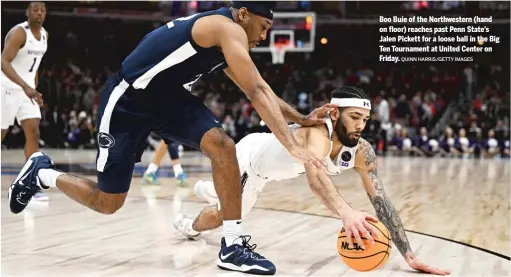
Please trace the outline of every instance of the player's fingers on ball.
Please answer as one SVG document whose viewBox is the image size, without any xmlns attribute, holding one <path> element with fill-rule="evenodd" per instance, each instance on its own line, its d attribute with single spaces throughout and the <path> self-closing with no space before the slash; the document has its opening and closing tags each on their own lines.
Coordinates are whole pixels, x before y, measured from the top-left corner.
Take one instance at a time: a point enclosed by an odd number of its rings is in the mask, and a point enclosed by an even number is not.
<svg viewBox="0 0 511 277">
<path fill-rule="evenodd" d="M 365 249 L 365 248 L 364 244 L 360 235 L 360 230 L 355 227 L 354 226 L 353 235 L 355 238 L 355 240 L 359 246 L 360 247 L 363 249 Z"/>
<path fill-rule="evenodd" d="M 379 239 L 379 233 L 377 229 L 371 224 L 366 221 L 363 223 L 365 227 L 370 233 L 371 237 L 375 239 Z"/>
<path fill-rule="evenodd" d="M 366 224 L 362 223 L 359 226 L 359 232 L 372 244 L 374 244 L 374 240 L 372 236 L 371 237 L 371 232 L 369 230 L 365 225 Z"/>
<path fill-rule="evenodd" d="M 346 237 L 348 244 L 350 248 L 353 248 L 353 231 L 352 233 L 351 228 L 346 228 Z"/>
</svg>

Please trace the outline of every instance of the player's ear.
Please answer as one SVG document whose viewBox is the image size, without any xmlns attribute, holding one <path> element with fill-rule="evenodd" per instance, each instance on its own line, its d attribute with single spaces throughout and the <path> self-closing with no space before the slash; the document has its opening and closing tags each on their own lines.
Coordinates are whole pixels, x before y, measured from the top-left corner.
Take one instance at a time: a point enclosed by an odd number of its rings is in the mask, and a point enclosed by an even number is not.
<svg viewBox="0 0 511 277">
<path fill-rule="evenodd" d="M 330 117 L 332 121 L 334 121 L 338 119 L 339 119 L 340 115 L 340 113 L 339 109 L 334 109 L 334 110 L 330 112 Z"/>
<path fill-rule="evenodd" d="M 248 12 L 246 8 L 243 7 L 238 10 L 238 18 L 240 21 L 244 21 L 246 20 L 248 16 Z"/>
</svg>

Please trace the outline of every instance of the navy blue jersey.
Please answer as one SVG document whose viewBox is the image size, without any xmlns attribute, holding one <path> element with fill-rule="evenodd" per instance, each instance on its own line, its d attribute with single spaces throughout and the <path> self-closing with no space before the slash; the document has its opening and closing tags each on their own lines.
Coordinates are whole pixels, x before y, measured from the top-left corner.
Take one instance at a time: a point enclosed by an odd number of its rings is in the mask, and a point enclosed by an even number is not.
<svg viewBox="0 0 511 277">
<path fill-rule="evenodd" d="M 147 34 L 135 49 L 123 62 L 120 70 L 119 75 L 136 89 L 144 89 L 152 86 L 163 87 L 161 86 L 170 87 L 182 86 L 189 90 L 191 89 L 191 85 L 203 75 L 227 68 L 223 54 L 218 47 L 204 48 L 199 46 L 193 41 L 192 34 L 192 28 L 196 20 L 202 17 L 212 15 L 221 15 L 233 19 L 231 11 L 227 8 L 222 8 L 217 10 L 201 13 L 186 17 L 176 19 Z"/>
</svg>

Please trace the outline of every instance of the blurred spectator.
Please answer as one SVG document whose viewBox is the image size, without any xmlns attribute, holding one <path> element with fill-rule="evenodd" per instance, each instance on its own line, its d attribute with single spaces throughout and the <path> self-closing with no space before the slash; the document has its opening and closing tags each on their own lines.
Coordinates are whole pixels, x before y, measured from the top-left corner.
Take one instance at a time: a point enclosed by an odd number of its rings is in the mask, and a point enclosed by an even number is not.
<svg viewBox="0 0 511 277">
<path fill-rule="evenodd" d="M 479 151 L 483 150 L 484 157 L 509 155 L 510 98 L 509 91 L 509 65 L 486 60 L 474 64 L 451 63 L 436 64 L 380 63 L 371 57 L 376 56 L 375 40 L 378 36 L 378 27 L 366 25 L 337 25 L 333 26 L 317 26 L 317 32 L 328 38 L 329 44 L 319 45 L 313 53 L 287 53 L 284 65 L 272 65 L 269 55 L 253 53 L 253 58 L 262 76 L 277 94 L 303 114 L 329 101 L 331 90 L 342 85 L 360 86 L 368 93 L 373 103 L 373 110 L 363 134 L 379 154 L 385 154 L 388 145 L 403 155 L 434 156 L 442 152 L 446 155 L 473 152 L 471 156 L 479 156 Z M 46 105 L 42 108 L 41 131 L 41 143 L 44 147 L 95 148 L 97 108 L 104 83 L 147 32 L 165 23 L 153 21 L 125 21 L 113 18 L 64 17 L 51 15 L 46 19 L 45 26 L 52 34 L 49 44 L 49 50 L 39 73 L 39 91 L 43 94 Z M 248 133 L 269 131 L 242 92 L 222 72 L 202 78 L 194 84 L 192 93 L 202 99 L 222 124 L 227 133 L 237 142 Z M 197 2 L 195 6 L 175 1 L 166 3 L 154 3 L 144 9 L 134 2 L 136 9 L 169 15 L 181 15 L 219 7 L 221 2 Z M 501 32 L 503 49 L 494 46 L 494 53 L 485 53 L 499 61 L 509 61 L 509 37 L 509 25 L 493 24 L 492 32 Z M 13 148 L 23 146 L 22 129 L 14 125 L 4 143 L 5 147 Z M 24 14 L 3 13 L 2 24 L 12 26 L 24 20 Z M 435 130 L 441 130 L 448 127 L 440 137 Z M 350 10 L 351 4 L 347 3 L 345 12 Z M 447 109 L 450 104 L 455 104 L 451 111 Z M 358 39 L 345 40 L 346 36 Z M 116 5 L 105 1 L 104 5 Z M 4 38 L 8 28 L 4 28 Z M 441 121 L 445 113 L 447 119 Z"/>
</svg>

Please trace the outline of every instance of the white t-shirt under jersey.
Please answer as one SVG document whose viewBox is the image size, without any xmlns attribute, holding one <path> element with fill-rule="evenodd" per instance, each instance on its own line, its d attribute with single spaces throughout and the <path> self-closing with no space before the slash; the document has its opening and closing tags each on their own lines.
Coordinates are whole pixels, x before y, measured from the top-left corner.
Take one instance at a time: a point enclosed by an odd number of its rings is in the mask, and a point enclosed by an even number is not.
<svg viewBox="0 0 511 277">
<path fill-rule="evenodd" d="M 278 140 L 274 134 L 257 134 L 257 143 L 254 143 L 250 150 L 250 166 L 252 171 L 261 177 L 265 178 L 269 181 L 275 181 L 294 178 L 306 172 L 303 163 L 293 157 Z M 330 175 L 338 175 L 344 170 L 353 168 L 355 163 L 355 156 L 358 145 L 354 147 L 349 147 L 343 146 L 341 150 L 335 159 L 331 160 L 330 155 L 333 143 L 332 141 L 333 127 L 331 119 L 327 119 L 327 124 L 330 141 L 330 149 L 325 159 L 328 165 L 327 170 Z M 297 124 L 289 127 L 293 130 L 301 127 Z"/>
<path fill-rule="evenodd" d="M 29 26 L 28 22 L 24 22 L 17 25 L 16 26 L 23 29 L 26 34 L 26 38 L 25 43 L 22 48 L 20 48 L 16 56 L 11 63 L 11 64 L 16 72 L 30 87 L 35 88 L 35 76 L 44 55 L 47 49 L 47 35 L 45 29 L 41 27 L 41 35 L 39 41 L 35 38 Z M 2 77 L 1 82 L 4 87 L 13 89 L 20 88 L 18 85 L 13 82 L 2 73 Z"/>
</svg>

